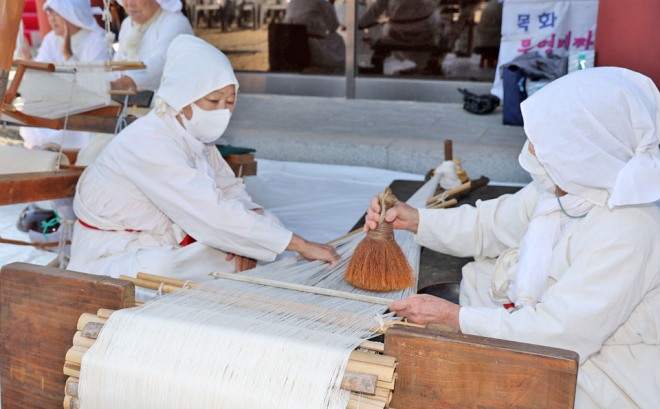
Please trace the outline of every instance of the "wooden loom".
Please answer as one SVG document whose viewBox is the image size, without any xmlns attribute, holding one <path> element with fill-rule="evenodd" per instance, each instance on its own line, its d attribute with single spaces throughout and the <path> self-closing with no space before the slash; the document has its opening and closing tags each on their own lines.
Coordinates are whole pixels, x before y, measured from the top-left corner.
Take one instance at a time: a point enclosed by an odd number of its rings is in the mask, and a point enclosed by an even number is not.
<svg viewBox="0 0 660 409">
<path fill-rule="evenodd" d="M 370 357 L 374 362 L 363 365 L 345 380 L 343 388 L 362 393 L 360 408 L 386 407 L 402 409 L 486 407 L 503 408 L 567 408 L 573 406 L 577 379 L 578 357 L 574 352 L 545 347 L 455 333 L 433 325 L 426 326 L 392 325 L 385 332 L 385 344 L 367 343 L 362 346 L 382 352 L 381 357 Z M 68 380 L 78 368 L 76 362 L 93 341 L 94 334 L 111 311 L 135 306 L 135 285 L 130 281 L 20 263 L 5 265 L 0 273 L 0 374 L 3 408 L 60 408 L 68 390 L 68 407 L 75 407 L 75 379 Z M 382 377 L 376 374 L 376 387 L 385 388 L 387 375 L 394 382 L 391 402 L 387 403 L 386 391 L 377 388 L 375 394 L 367 393 L 375 389 L 365 379 L 373 379 L 374 369 L 382 372 Z M 158 277 L 142 275 L 140 285 L 160 286 Z M 167 291 L 178 289 L 173 280 L 162 288 Z M 350 359 L 360 364 L 361 354 L 354 354 Z M 63 373 L 64 358 L 74 363 L 65 365 L 68 376 Z"/>
</svg>

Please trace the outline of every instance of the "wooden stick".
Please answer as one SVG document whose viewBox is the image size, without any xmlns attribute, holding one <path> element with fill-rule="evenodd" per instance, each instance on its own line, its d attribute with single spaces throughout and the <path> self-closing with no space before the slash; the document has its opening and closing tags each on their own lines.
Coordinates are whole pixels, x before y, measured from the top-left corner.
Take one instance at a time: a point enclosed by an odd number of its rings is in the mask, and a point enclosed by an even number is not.
<svg viewBox="0 0 660 409">
<path fill-rule="evenodd" d="M 154 275 L 138 272 L 137 277 L 139 279 L 155 282 L 160 284 L 161 283 L 182 288 L 185 284 L 193 288 L 199 285 L 193 282 L 174 279 L 174 278 L 160 276 Z"/>
<path fill-rule="evenodd" d="M 378 401 L 366 396 L 352 393 L 350 397 L 348 402 L 347 409 L 381 409 L 385 408 L 385 402 Z"/>
<path fill-rule="evenodd" d="M 111 95 L 135 95 L 137 94 L 136 91 L 135 91 L 131 89 L 126 90 L 118 89 L 114 89 L 107 92 Z"/>
<path fill-rule="evenodd" d="M 388 367 L 392 367 L 396 366 L 396 359 L 392 357 L 384 355 L 365 352 L 359 351 L 353 351 L 351 354 L 349 359 L 351 360 L 380 365 Z"/>
<path fill-rule="evenodd" d="M 342 298 L 382 305 L 388 305 L 395 300 L 392 300 L 376 297 L 350 293 L 322 288 L 302 285 L 282 282 L 271 280 L 252 277 L 229 273 L 212 272 L 210 275 L 217 278 L 225 279 L 285 289 L 322 295 Z"/>
<path fill-rule="evenodd" d="M 85 170 L 87 168 L 86 166 L 82 166 L 67 164 L 60 164 L 60 168 L 63 169 L 81 170 Z"/>
<path fill-rule="evenodd" d="M 444 143 L 444 153 L 445 161 L 449 161 L 453 160 L 453 156 L 452 141 L 450 140 L 445 140 Z"/>
<path fill-rule="evenodd" d="M 77 346 L 72 346 L 67 352 L 65 358 L 66 362 L 69 362 L 81 365 L 82 359 L 85 354 L 88 350 L 88 348 L 84 348 Z"/>
<path fill-rule="evenodd" d="M 456 200 L 458 199 L 452 199 L 447 201 L 446 201 L 430 207 L 427 208 L 430 209 L 438 209 L 450 207 L 456 205 L 458 201 Z"/>
<path fill-rule="evenodd" d="M 390 367 L 359 361 L 349 360 L 346 367 L 346 371 L 353 372 L 365 373 L 374 375 L 378 375 L 378 381 L 391 382 L 395 379 L 393 377 L 394 375 L 395 367 Z"/>
<path fill-rule="evenodd" d="M 134 285 L 144 288 L 155 290 L 159 290 L 159 288 L 166 293 L 171 293 L 177 291 L 181 289 L 181 287 L 173 286 L 174 285 L 163 284 L 162 288 L 159 282 L 155 282 L 142 279 L 139 279 L 123 275 L 119 275 L 119 279 L 130 281 L 134 283 Z"/>
<path fill-rule="evenodd" d="M 429 206 L 434 203 L 442 197 L 449 197 L 455 195 L 471 188 L 473 182 L 469 181 L 455 188 L 446 191 L 440 194 L 434 196 L 428 199 L 426 203 L 428 207 Z"/>
<path fill-rule="evenodd" d="M 15 240 L 6 239 L 0 238 L 0 243 L 24 246 L 31 246 L 39 248 L 52 247 L 54 247 L 59 246 L 59 242 L 41 243 L 34 243 Z M 71 241 L 66 241 L 66 245 L 71 244 Z"/>
<path fill-rule="evenodd" d="M 30 69 L 43 71 L 54 72 L 55 70 L 55 65 L 52 63 L 41 62 L 25 60 L 15 60 L 12 62 L 12 66 L 17 67 L 23 66 L 24 67 Z"/>
<path fill-rule="evenodd" d="M 97 316 L 107 319 L 115 312 L 115 310 L 100 308 L 97 312 Z"/>
</svg>

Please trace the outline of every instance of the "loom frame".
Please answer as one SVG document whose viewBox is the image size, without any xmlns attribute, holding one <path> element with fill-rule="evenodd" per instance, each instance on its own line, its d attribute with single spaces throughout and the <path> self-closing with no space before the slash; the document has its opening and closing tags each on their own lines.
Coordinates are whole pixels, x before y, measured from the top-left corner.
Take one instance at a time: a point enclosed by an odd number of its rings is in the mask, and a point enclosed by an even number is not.
<svg viewBox="0 0 660 409">
<path fill-rule="evenodd" d="M 385 335 L 385 354 L 396 358 L 398 362 L 398 376 L 391 407 L 411 409 L 438 407 L 449 408 L 484 407 L 566 408 L 573 407 L 577 382 L 578 355 L 571 351 L 455 333 L 441 326 L 430 325 L 426 328 L 397 325 L 388 329 Z M 61 407 L 64 396 L 66 377 L 62 372 L 62 363 L 67 350 L 73 345 L 72 340 L 80 315 L 85 312 L 94 314 L 99 308 L 120 309 L 135 306 L 135 286 L 128 281 L 23 263 L 13 263 L 3 267 L 0 273 L 0 380 L 2 387 L 2 408 L 46 408 Z"/>
</svg>

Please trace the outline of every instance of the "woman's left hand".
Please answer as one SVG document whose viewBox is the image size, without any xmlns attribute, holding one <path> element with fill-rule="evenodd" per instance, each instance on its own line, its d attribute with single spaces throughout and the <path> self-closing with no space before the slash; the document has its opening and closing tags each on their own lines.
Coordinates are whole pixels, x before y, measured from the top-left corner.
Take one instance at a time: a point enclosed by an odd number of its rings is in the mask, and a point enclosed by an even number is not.
<svg viewBox="0 0 660 409">
<path fill-rule="evenodd" d="M 425 325 L 431 322 L 439 323 L 451 326 L 455 328 L 460 332 L 459 316 L 460 306 L 452 303 L 443 299 L 426 294 L 416 294 L 405 299 L 392 302 L 389 306 L 389 310 L 396 313 L 400 317 L 407 318 L 409 322 Z"/>
<path fill-rule="evenodd" d="M 234 253 L 229 253 L 227 257 L 226 256 L 226 261 L 230 261 L 235 258 L 235 265 L 236 267 L 235 272 L 238 273 L 249 270 L 255 268 L 257 264 L 257 260 L 233 254 Z"/>
</svg>

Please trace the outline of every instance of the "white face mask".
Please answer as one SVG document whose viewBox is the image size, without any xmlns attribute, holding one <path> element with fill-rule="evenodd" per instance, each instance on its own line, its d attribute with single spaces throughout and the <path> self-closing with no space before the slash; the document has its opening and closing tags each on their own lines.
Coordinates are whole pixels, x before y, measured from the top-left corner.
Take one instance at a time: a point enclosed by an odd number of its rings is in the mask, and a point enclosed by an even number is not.
<svg viewBox="0 0 660 409">
<path fill-rule="evenodd" d="M 181 113 L 181 119 L 186 130 L 195 138 L 204 143 L 209 143 L 214 141 L 220 137 L 226 131 L 232 114 L 229 109 L 214 110 L 208 111 L 202 109 L 193 103 L 191 104 L 192 110 L 192 116 L 190 121 Z"/>
<path fill-rule="evenodd" d="M 529 150 L 528 146 L 529 142 L 526 142 L 519 156 L 519 163 L 531 176 L 533 180 L 540 188 L 554 194 L 556 189 L 556 185 L 545 171 L 545 169 L 538 159 Z"/>
</svg>

